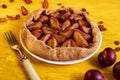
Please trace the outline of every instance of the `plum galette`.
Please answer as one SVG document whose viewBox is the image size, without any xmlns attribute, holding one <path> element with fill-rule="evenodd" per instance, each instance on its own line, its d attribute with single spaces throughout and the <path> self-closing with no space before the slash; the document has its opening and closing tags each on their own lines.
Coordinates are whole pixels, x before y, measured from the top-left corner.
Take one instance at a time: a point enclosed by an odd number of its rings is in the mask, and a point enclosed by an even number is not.
<svg viewBox="0 0 120 80">
<path fill-rule="evenodd" d="M 28 17 L 24 23 L 24 25 L 22 28 L 22 38 L 25 44 L 29 51 L 36 55 L 46 59 L 58 61 L 65 61 L 74 60 L 86 57 L 87 56 L 95 51 L 99 45 L 100 41 L 100 31 L 96 25 L 90 18 L 87 14 L 86 12 L 78 11 L 71 8 L 61 8 L 59 9 L 53 10 L 43 9 L 37 10 L 32 13 Z"/>
</svg>

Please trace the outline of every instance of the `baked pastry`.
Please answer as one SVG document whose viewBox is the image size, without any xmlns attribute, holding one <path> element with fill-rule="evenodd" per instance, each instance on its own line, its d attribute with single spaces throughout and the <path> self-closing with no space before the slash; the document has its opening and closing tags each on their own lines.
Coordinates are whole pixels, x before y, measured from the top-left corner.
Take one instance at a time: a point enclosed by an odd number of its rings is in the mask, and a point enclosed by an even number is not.
<svg viewBox="0 0 120 80">
<path fill-rule="evenodd" d="M 49 60 L 62 61 L 76 60 L 77 59 L 83 58 L 94 52 L 96 50 L 100 43 L 100 31 L 96 24 L 93 22 L 91 20 L 87 14 L 86 12 L 78 11 L 71 8 L 60 8 L 55 10 L 41 9 L 37 10 L 30 14 L 24 23 L 21 34 L 22 34 L 22 38 L 25 44 L 29 51 L 36 55 Z"/>
</svg>

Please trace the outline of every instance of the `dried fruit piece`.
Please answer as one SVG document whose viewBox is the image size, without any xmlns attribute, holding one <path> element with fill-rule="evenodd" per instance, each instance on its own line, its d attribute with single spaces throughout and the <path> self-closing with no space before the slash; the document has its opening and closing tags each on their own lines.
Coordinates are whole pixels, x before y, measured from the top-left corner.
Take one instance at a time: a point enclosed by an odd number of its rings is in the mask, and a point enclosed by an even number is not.
<svg viewBox="0 0 120 80">
<path fill-rule="evenodd" d="M 66 39 L 66 37 L 61 35 L 58 35 L 54 34 L 55 37 L 58 43 L 63 43 Z"/>
<path fill-rule="evenodd" d="M 46 34 L 57 34 L 58 32 L 58 31 L 49 27 L 43 27 L 42 29 L 45 35 Z"/>
<path fill-rule="evenodd" d="M 48 0 L 44 0 L 42 6 L 44 8 L 48 8 Z"/>
<path fill-rule="evenodd" d="M 37 30 L 33 30 L 31 33 L 36 37 L 38 38 L 36 39 L 40 38 L 40 37 L 42 33 L 43 32 L 39 29 L 35 29 Z"/>
<path fill-rule="evenodd" d="M 28 14 L 28 10 L 23 6 L 21 6 L 22 15 L 26 16 Z"/>
<path fill-rule="evenodd" d="M 77 45 L 81 46 L 82 47 L 87 47 L 88 45 L 88 43 L 85 39 L 80 33 L 81 32 L 75 31 L 73 36 L 75 41 L 76 41 Z"/>
<path fill-rule="evenodd" d="M 43 23 L 47 23 L 49 21 L 49 17 L 42 15 L 41 15 L 39 19 L 39 21 Z"/>
<path fill-rule="evenodd" d="M 45 43 L 50 39 L 51 35 L 52 34 L 47 34 L 43 36 L 40 40 L 44 42 Z"/>
<path fill-rule="evenodd" d="M 47 45 L 53 48 L 55 48 L 57 45 L 57 41 L 53 36 L 47 41 Z"/>
<path fill-rule="evenodd" d="M 15 14 L 17 15 L 7 15 L 7 18 L 10 20 L 18 20 L 20 18 L 20 14 Z"/>
<path fill-rule="evenodd" d="M 26 4 L 28 4 L 32 3 L 32 0 L 25 0 Z"/>
<path fill-rule="evenodd" d="M 27 27 L 30 31 L 36 29 L 40 29 L 42 27 L 42 23 L 40 22 L 36 22 L 33 24 L 31 24 Z"/>
<path fill-rule="evenodd" d="M 73 33 L 73 30 L 69 29 L 63 32 L 60 32 L 60 35 L 62 35 L 66 37 L 67 38 L 71 37 Z"/>
<path fill-rule="evenodd" d="M 64 30 L 70 26 L 71 24 L 69 20 L 67 20 L 63 23 L 62 28 L 62 30 Z"/>
<path fill-rule="evenodd" d="M 4 22 L 8 19 L 5 18 L 0 18 L 0 22 Z"/>
<path fill-rule="evenodd" d="M 60 25 L 58 20 L 56 19 L 58 18 L 52 17 L 50 19 L 50 23 L 52 28 L 60 30 L 58 29 L 60 29 Z"/>
</svg>

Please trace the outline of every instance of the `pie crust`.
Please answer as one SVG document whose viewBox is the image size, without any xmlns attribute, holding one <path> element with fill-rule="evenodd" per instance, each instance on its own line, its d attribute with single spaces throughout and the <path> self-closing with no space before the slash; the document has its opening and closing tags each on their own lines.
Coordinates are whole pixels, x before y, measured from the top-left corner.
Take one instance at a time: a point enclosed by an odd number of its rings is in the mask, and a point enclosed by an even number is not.
<svg viewBox="0 0 120 80">
<path fill-rule="evenodd" d="M 29 51 L 36 55 L 49 60 L 60 61 L 64 61 L 75 60 L 83 58 L 89 55 L 90 54 L 92 54 L 98 47 L 100 43 L 101 34 L 99 29 L 96 24 L 92 21 L 86 12 L 78 11 L 71 8 L 58 8 L 60 9 L 52 10 L 44 9 L 40 9 L 35 11 L 29 15 L 24 23 L 24 24 L 21 31 L 22 39 Z M 87 21 L 91 26 L 93 39 L 92 41 L 93 41 L 92 45 L 88 48 L 82 47 L 58 47 L 52 48 L 44 43 L 43 41 L 39 40 L 33 35 L 32 34 L 28 28 L 26 27 L 29 25 L 34 23 L 33 20 L 34 18 L 34 20 L 38 20 L 38 19 L 41 15 L 42 12 L 45 12 L 46 14 L 50 14 L 57 11 L 61 10 L 65 10 L 68 9 L 72 9 L 74 13 L 82 13 L 86 19 Z"/>
</svg>

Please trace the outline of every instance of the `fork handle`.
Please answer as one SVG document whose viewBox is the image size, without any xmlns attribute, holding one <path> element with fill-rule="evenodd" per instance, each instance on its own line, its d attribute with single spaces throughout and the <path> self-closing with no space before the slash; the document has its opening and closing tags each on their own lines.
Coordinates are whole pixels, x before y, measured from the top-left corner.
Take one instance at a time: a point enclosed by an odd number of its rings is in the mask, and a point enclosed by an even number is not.
<svg viewBox="0 0 120 80">
<path fill-rule="evenodd" d="M 25 70 L 26 68 L 26 71 L 28 74 L 31 80 L 40 80 L 39 76 L 37 74 L 32 65 L 28 59 L 23 59 L 23 62 L 22 60 Z"/>
</svg>

